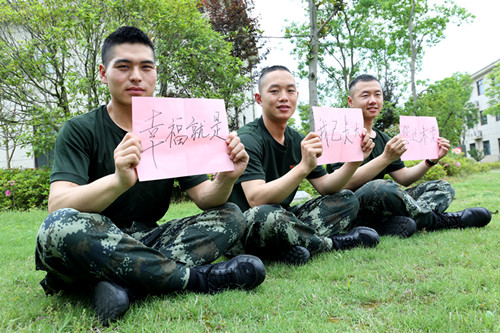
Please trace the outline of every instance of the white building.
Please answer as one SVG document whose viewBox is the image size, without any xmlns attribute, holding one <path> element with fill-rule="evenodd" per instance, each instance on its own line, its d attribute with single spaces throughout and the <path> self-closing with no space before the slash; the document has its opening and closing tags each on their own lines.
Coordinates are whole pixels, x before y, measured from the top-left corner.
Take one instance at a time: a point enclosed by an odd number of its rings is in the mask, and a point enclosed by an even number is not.
<svg viewBox="0 0 500 333">
<path fill-rule="evenodd" d="M 471 157 L 468 151 L 474 148 L 484 153 L 484 158 L 480 162 L 490 162 L 500 160 L 500 116 L 485 115 L 484 110 L 488 108 L 488 98 L 485 94 L 486 89 L 493 83 L 487 76 L 500 61 L 499 59 L 471 75 L 474 87 L 471 97 L 471 101 L 477 106 L 480 118 L 480 122 L 471 129 L 467 131 L 465 139 L 465 144 L 468 157 Z M 500 86 L 500 82 L 495 84 Z"/>
</svg>

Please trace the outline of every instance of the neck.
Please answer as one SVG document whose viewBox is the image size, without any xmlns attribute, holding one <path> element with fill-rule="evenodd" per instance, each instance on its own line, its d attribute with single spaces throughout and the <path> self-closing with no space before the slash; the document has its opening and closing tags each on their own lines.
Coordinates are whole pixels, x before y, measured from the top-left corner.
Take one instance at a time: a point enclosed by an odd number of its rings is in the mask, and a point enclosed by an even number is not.
<svg viewBox="0 0 500 333">
<path fill-rule="evenodd" d="M 128 132 L 132 131 L 132 106 L 119 105 L 111 101 L 107 106 L 107 110 L 110 117 L 119 127 Z"/>
<path fill-rule="evenodd" d="M 374 119 L 365 119 L 364 122 L 364 127 L 367 131 L 367 133 L 370 137 L 374 137 L 375 135 L 373 129 L 373 125 Z"/>
<path fill-rule="evenodd" d="M 283 145 L 284 145 L 284 135 L 287 124 L 287 122 L 281 123 L 283 122 L 274 122 L 267 118 L 263 115 L 263 121 L 266 128 L 273 138 L 279 143 Z"/>
</svg>

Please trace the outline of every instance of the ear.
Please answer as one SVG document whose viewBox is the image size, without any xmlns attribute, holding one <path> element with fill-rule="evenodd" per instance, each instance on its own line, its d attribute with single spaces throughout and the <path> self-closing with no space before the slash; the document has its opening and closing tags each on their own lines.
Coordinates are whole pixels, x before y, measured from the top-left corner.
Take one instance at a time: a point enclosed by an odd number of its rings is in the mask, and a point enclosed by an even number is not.
<svg viewBox="0 0 500 333">
<path fill-rule="evenodd" d="M 100 79 L 103 84 L 108 84 L 106 74 L 107 72 L 105 67 L 102 63 L 99 67 L 99 75 Z"/>
<path fill-rule="evenodd" d="M 255 102 L 256 100 L 257 104 L 262 105 L 262 98 L 260 94 L 261 93 L 255 93 L 254 98 L 255 96 Z"/>
<path fill-rule="evenodd" d="M 353 101 L 351 97 L 352 96 L 348 96 L 347 98 L 348 104 L 350 107 L 353 107 Z"/>
</svg>

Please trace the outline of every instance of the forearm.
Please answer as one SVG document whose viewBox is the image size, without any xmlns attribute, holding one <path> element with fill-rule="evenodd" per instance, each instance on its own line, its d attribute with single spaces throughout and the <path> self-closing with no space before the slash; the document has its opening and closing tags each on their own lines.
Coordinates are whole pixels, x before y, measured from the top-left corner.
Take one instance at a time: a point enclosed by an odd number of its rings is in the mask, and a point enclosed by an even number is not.
<svg viewBox="0 0 500 333">
<path fill-rule="evenodd" d="M 190 196 L 195 203 L 200 209 L 204 210 L 216 207 L 226 203 L 232 191 L 236 179 L 228 177 L 223 173 L 219 173 L 215 180 L 211 181 L 207 180 L 195 187 L 188 190 L 187 191 Z"/>
<path fill-rule="evenodd" d="M 83 185 L 78 185 L 73 183 L 62 181 L 57 181 L 51 184 L 48 205 L 49 212 L 53 212 L 62 208 L 72 208 L 82 212 L 100 213 L 129 188 L 120 184 L 114 175 L 108 175 L 89 184 Z"/>
<path fill-rule="evenodd" d="M 352 176 L 346 183 L 343 187 L 351 190 L 355 190 L 372 180 L 392 162 L 386 159 L 382 155 L 357 168 Z M 339 171 L 340 169 L 336 171 L 335 172 Z"/>
<path fill-rule="evenodd" d="M 407 168 L 405 172 L 404 177 L 403 179 L 397 178 L 394 179 L 400 184 L 404 186 L 408 186 L 412 184 L 422 178 L 430 168 L 426 165 L 424 161 L 422 161 L 422 162 L 410 168 Z"/>
<path fill-rule="evenodd" d="M 356 172 L 361 162 L 346 162 L 343 166 L 332 173 L 327 175 L 324 181 L 319 184 L 315 184 L 313 181 L 313 184 L 320 194 L 324 195 L 338 192 L 344 188 L 351 178 Z"/>
<path fill-rule="evenodd" d="M 304 169 L 297 165 L 287 173 L 281 177 L 270 182 L 260 181 L 252 181 L 247 183 L 252 184 L 256 184 L 251 186 L 251 187 L 244 183 L 242 185 L 248 202 L 251 207 L 253 207 L 265 204 L 279 204 L 284 200 L 296 189 L 309 173 L 306 169 Z"/>
</svg>

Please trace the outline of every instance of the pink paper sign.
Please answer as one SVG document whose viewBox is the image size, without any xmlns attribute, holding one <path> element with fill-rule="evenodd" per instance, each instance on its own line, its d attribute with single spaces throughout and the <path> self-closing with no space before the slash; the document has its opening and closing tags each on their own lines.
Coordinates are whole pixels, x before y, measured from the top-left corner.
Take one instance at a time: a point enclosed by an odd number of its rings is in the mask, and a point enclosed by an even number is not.
<svg viewBox="0 0 500 333">
<path fill-rule="evenodd" d="M 315 126 L 315 132 L 319 134 L 323 145 L 323 152 L 322 156 L 318 158 L 318 164 L 327 164 L 336 162 L 363 161 L 363 153 L 361 148 L 363 125 L 362 109 L 352 108 L 341 108 L 313 107 L 313 111 Z"/>
<path fill-rule="evenodd" d="M 213 99 L 193 99 L 150 97 L 132 97 L 133 132 L 141 139 L 143 151 L 141 155 L 141 160 L 137 168 L 139 180 L 144 181 L 234 170 L 234 165 L 227 154 L 227 145 L 225 141 L 229 132 L 228 127 L 224 101 Z"/>
<path fill-rule="evenodd" d="M 439 150 L 437 142 L 439 136 L 439 132 L 436 117 L 410 116 L 400 116 L 400 136 L 406 140 L 407 144 L 407 151 L 401 156 L 401 160 L 437 159 Z"/>
</svg>

